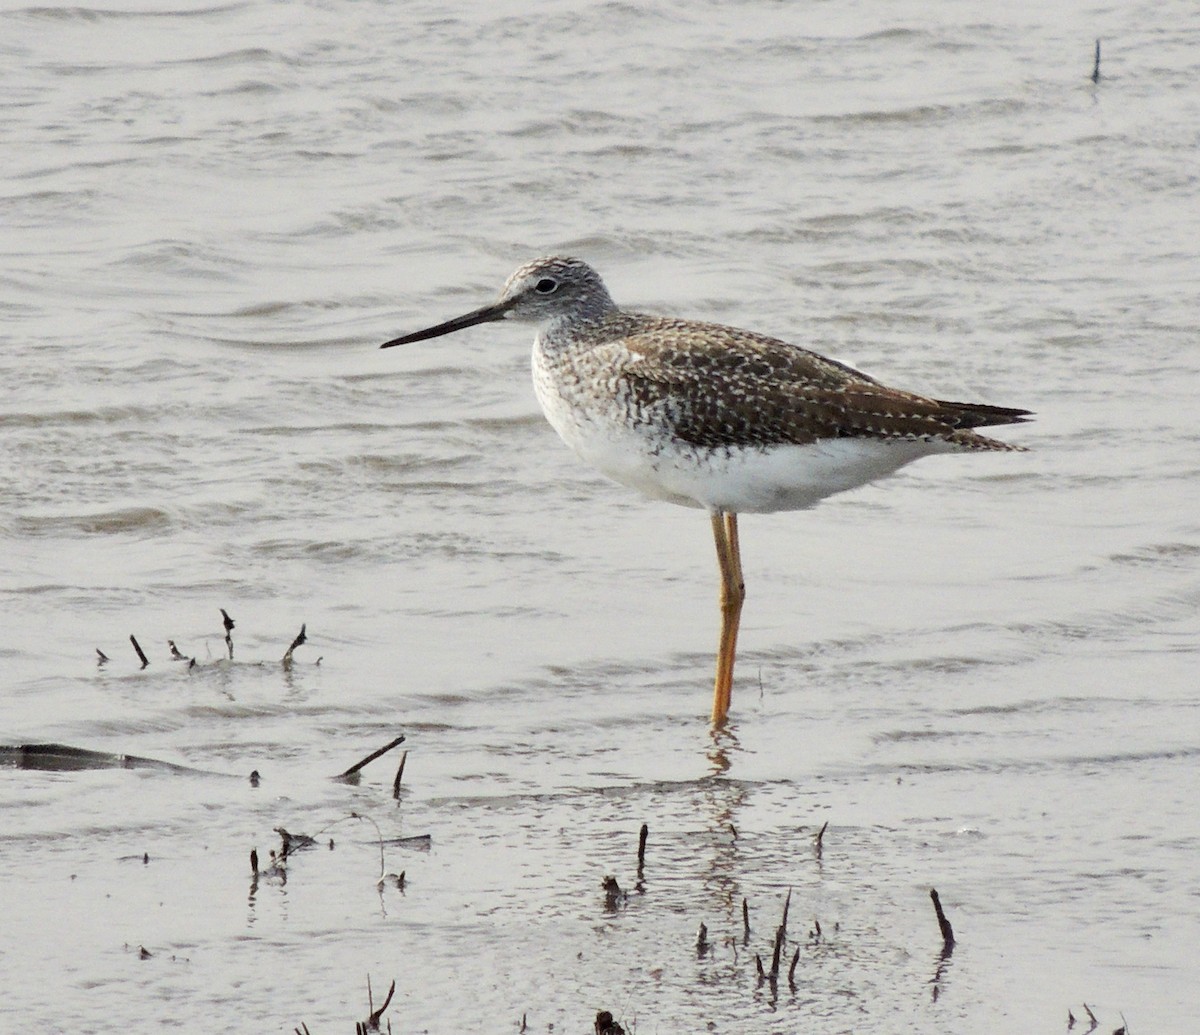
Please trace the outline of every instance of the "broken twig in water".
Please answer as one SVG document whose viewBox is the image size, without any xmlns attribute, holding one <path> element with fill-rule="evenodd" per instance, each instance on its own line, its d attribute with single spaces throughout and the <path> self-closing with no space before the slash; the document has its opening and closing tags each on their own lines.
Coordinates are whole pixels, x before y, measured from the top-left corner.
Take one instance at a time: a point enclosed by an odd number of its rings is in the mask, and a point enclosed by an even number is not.
<svg viewBox="0 0 1200 1035">
<path fill-rule="evenodd" d="M 340 780 L 352 780 L 368 764 L 405 741 L 406 735 L 401 734 L 383 747 L 370 754 L 334 778 Z"/>
<path fill-rule="evenodd" d="M 393 784 L 393 798 L 398 800 L 400 796 L 400 791 L 401 783 L 405 768 L 408 752 L 406 749 L 401 755 L 399 764 Z"/>
<path fill-rule="evenodd" d="M 384 839 L 383 844 L 420 851 L 428 851 L 432 844 L 432 838 L 430 834 L 400 836 L 393 838 Z"/>
<path fill-rule="evenodd" d="M 98 648 L 95 648 L 98 656 L 98 665 L 102 666 L 110 660 L 108 656 L 104 654 L 105 653 Z"/>
<path fill-rule="evenodd" d="M 744 896 L 742 905 L 743 925 L 744 939 L 748 941 L 751 931 L 748 906 L 748 899 Z"/>
<path fill-rule="evenodd" d="M 149 665 L 149 661 L 139 644 L 135 636 L 131 634 L 130 639 L 132 645 L 137 655 L 141 662 L 141 666 L 143 669 Z"/>
<path fill-rule="evenodd" d="M 931 889 L 930 893 L 944 944 L 944 950 L 947 954 L 953 950 L 955 943 L 955 939 L 952 927 L 943 910 L 938 893 L 935 889 Z"/>
<path fill-rule="evenodd" d="M 787 923 L 790 906 L 791 889 L 789 888 L 784 904 L 781 921 L 776 930 L 773 949 L 772 962 L 769 977 L 772 984 L 776 982 L 779 974 L 782 950 L 786 939 Z"/>
<path fill-rule="evenodd" d="M 306 623 L 303 623 L 300 632 L 291 643 L 282 659 L 282 665 L 286 668 L 290 667 L 294 650 L 305 643 L 307 639 L 306 634 Z"/>
<path fill-rule="evenodd" d="M 228 777 L 233 774 L 213 772 L 139 756 L 97 751 L 54 743 L 49 744 L 0 745 L 0 766 L 9 766 L 20 769 L 51 772 L 62 772 L 109 769 L 151 769 L 168 773 Z"/>
<path fill-rule="evenodd" d="M 638 864 L 637 868 L 638 874 L 638 878 L 641 879 L 644 867 L 646 845 L 648 837 L 648 824 L 642 823 L 639 834 L 638 857 Z"/>
<path fill-rule="evenodd" d="M 220 612 L 222 616 L 225 633 L 225 642 L 227 646 L 229 660 L 233 660 L 234 655 L 233 642 L 230 634 L 235 627 L 235 622 L 223 608 L 219 608 Z"/>
<path fill-rule="evenodd" d="M 828 820 L 823 823 L 815 837 L 814 841 L 816 856 L 821 857 L 823 850 L 823 838 L 829 824 Z"/>
<path fill-rule="evenodd" d="M 369 974 L 368 977 L 368 993 L 370 1013 L 368 1019 L 362 1026 L 363 1032 L 380 1031 L 379 1023 L 380 1019 L 392 1000 L 395 990 L 395 980 L 392 981 L 387 995 L 379 1010 L 374 1009 Z"/>
<path fill-rule="evenodd" d="M 772 961 L 769 977 L 772 983 L 776 982 L 779 974 L 781 955 L 783 945 L 785 938 L 785 932 L 782 925 L 777 928 L 774 943 Z"/>
<path fill-rule="evenodd" d="M 251 849 L 250 860 L 252 874 L 251 879 L 251 890 L 256 890 L 260 879 L 278 881 L 281 885 L 287 883 L 286 859 L 276 853 L 273 849 L 269 851 L 270 862 L 266 868 L 260 870 L 257 849 Z"/>
<path fill-rule="evenodd" d="M 1100 69 L 1101 57 L 1101 41 L 1098 37 L 1095 42 L 1094 57 L 1094 67 L 1090 78 L 1094 84 L 1098 84 L 1101 77 Z"/>
<path fill-rule="evenodd" d="M 788 975 L 789 988 L 795 989 L 795 973 L 800 955 L 800 949 L 797 947 L 794 952 L 789 968 Z"/>
</svg>

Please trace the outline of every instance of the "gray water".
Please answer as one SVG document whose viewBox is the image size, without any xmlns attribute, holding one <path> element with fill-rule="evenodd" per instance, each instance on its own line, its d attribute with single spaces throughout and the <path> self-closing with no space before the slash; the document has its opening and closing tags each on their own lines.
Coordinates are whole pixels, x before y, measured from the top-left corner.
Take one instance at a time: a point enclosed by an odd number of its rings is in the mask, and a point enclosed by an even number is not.
<svg viewBox="0 0 1200 1035">
<path fill-rule="evenodd" d="M 350 1031 L 395 978 L 394 1031 L 588 1031 L 601 1008 L 635 1032 L 1063 1031 L 1088 1003 L 1104 1032 L 1194 1032 L 1197 992 L 1200 523 L 1197 284 L 1200 12 L 1194 4 L 706 3 L 146 3 L 8 8 L 0 16 L 0 435 L 0 744 L 53 742 L 177 763 L 229 777 L 118 769 L 0 772 L 0 1030 Z M 898 387 L 1037 410 L 1037 423 L 1002 432 L 1031 453 L 937 458 L 814 510 L 741 522 L 748 593 L 730 728 L 708 730 L 717 576 L 704 515 L 640 500 L 579 466 L 540 417 L 528 380 L 528 332 L 501 325 L 380 353 L 377 343 L 489 301 L 516 264 L 549 251 L 587 258 L 624 305 L 753 327 L 852 361 Z M 323 839 L 278 879 L 250 885 L 249 849 L 265 858 L 279 825 Z M 327 779 L 402 731 L 410 751 L 399 805 L 390 796 L 395 754 L 369 765 L 356 788 Z M 796 985 L 758 983 L 789 887 Z M 430 834 L 429 851 L 388 846 L 385 862 L 408 886 L 379 891 L 376 835 L 390 837 Z M 945 960 L 928 888 L 938 888 L 959 941 Z M 637 830 L 651 828 L 641 892 L 635 888 Z M 289 671 L 278 660 L 304 622 L 309 636 Z M 608 873 L 632 894 L 609 908 L 599 884 Z M 225 659 L 220 607 L 234 617 L 235 663 Z M 1105 39 L 1101 81 L 1090 81 L 1094 38 Z M 169 661 L 168 638 L 198 664 Z"/>
</svg>

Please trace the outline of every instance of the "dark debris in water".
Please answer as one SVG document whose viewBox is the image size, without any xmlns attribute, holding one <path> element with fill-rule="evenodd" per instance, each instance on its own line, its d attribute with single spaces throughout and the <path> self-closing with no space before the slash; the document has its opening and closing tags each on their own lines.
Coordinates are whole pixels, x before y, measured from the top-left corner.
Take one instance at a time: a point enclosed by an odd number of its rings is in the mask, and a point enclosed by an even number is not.
<svg viewBox="0 0 1200 1035">
<path fill-rule="evenodd" d="M 616 878 L 611 875 L 606 875 L 602 882 L 602 888 L 604 892 L 604 907 L 607 912 L 615 912 L 627 901 L 628 895 L 620 886 Z"/>
<path fill-rule="evenodd" d="M 214 772 L 140 756 L 96 751 L 57 743 L 48 744 L 0 745 L 0 766 L 18 769 L 52 772 L 67 772 L 118 768 L 123 769 L 150 769 L 170 773 L 212 776 L 228 776 L 229 774 Z"/>
<path fill-rule="evenodd" d="M 625 1035 L 625 1030 L 623 1026 L 615 1020 L 611 1012 L 606 1010 L 602 1010 L 597 1013 L 594 1027 L 595 1035 Z"/>
<path fill-rule="evenodd" d="M 228 665 L 234 661 L 234 646 L 231 634 L 237 624 L 224 608 L 219 608 L 222 619 L 222 629 L 228 657 L 220 661 Z M 294 652 L 308 641 L 306 623 L 302 623 L 300 631 L 293 639 L 279 662 L 285 670 L 292 669 Z M 186 653 L 180 649 L 175 639 L 168 638 L 167 643 L 170 661 L 187 661 L 189 669 L 196 667 L 198 663 L 197 657 Z M 130 641 L 143 670 L 151 666 L 151 658 L 146 654 L 135 635 L 131 634 Z M 111 657 L 98 647 L 95 648 L 98 666 L 103 666 L 111 661 Z M 319 666 L 324 656 L 317 658 L 314 664 Z"/>
<path fill-rule="evenodd" d="M 232 774 L 202 769 L 138 755 L 100 751 L 57 743 L 0 745 L 0 767 L 32 771 L 63 772 L 114 769 L 146 769 L 169 773 L 243 779 Z M 365 766 L 405 740 L 405 734 L 400 734 L 386 745 L 370 754 L 332 779 L 354 784 L 358 782 L 360 772 Z M 256 788 L 262 782 L 259 770 L 254 768 L 249 775 L 250 784 Z"/>
</svg>

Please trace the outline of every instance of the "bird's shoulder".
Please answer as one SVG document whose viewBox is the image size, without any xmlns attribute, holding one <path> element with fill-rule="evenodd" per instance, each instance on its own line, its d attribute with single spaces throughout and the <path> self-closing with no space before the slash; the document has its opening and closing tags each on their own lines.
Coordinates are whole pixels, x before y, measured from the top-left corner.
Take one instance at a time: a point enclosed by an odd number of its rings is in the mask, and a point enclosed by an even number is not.
<svg viewBox="0 0 1200 1035">
<path fill-rule="evenodd" d="M 607 353 L 606 360 L 619 366 L 626 377 L 683 388 L 696 381 L 708 386 L 724 381 L 732 386 L 754 384 L 758 390 L 816 388 L 843 390 L 855 385 L 880 385 L 874 378 L 848 365 L 782 339 L 721 324 L 623 312 L 608 329 L 609 338 L 600 348 Z"/>
</svg>

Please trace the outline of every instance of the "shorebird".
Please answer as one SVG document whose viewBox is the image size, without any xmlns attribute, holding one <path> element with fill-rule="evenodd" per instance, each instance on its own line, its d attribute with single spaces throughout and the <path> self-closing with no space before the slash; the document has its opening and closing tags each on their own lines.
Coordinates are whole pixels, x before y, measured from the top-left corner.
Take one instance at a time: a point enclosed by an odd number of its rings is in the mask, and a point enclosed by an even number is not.
<svg viewBox="0 0 1200 1035">
<path fill-rule="evenodd" d="M 736 515 L 809 508 L 826 497 L 873 482 L 924 456 L 946 452 L 1023 451 L 1021 447 L 982 436 L 974 428 L 1021 423 L 1032 414 L 1022 409 L 940 400 L 891 388 L 850 366 L 779 339 L 723 325 L 626 311 L 616 305 L 595 269 L 578 259 L 551 255 L 524 264 L 509 277 L 495 302 L 440 324 L 384 342 L 383 349 L 441 336 L 479 324 L 509 320 L 536 325 L 532 362 L 534 390 L 548 421 L 576 455 L 609 477 L 650 497 L 710 512 L 720 577 L 720 627 L 711 722 L 721 726 L 729 712 L 737 637 L 745 594 Z"/>
</svg>

